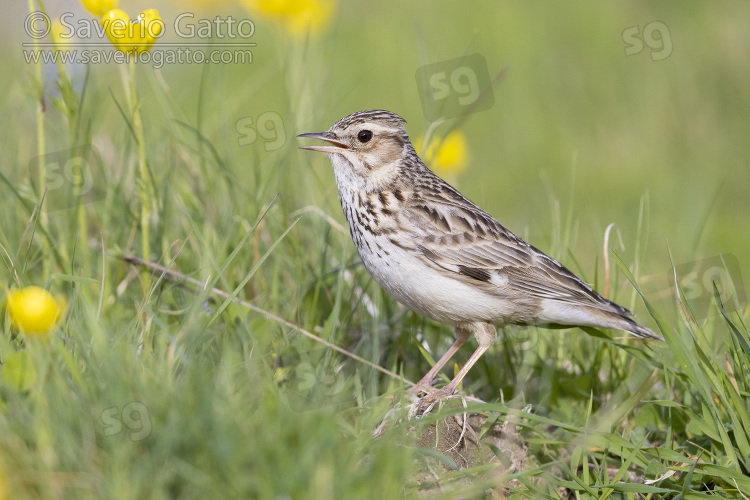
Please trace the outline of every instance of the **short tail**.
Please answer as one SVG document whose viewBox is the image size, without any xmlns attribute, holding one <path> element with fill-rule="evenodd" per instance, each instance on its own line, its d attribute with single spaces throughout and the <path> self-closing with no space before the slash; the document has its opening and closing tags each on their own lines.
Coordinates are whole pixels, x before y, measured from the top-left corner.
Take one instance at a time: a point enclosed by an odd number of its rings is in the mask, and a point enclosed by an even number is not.
<svg viewBox="0 0 750 500">
<path fill-rule="evenodd" d="M 619 305 L 611 303 L 614 307 L 608 311 L 599 309 L 589 308 L 593 313 L 599 317 L 600 324 L 598 326 L 608 328 L 612 328 L 627 332 L 637 337 L 642 338 L 658 340 L 663 341 L 663 338 L 648 328 L 640 325 L 632 319 L 633 313 Z"/>
<path fill-rule="evenodd" d="M 631 311 L 613 302 L 604 299 L 610 307 L 609 310 L 602 310 L 606 317 L 605 322 L 602 326 L 607 326 L 607 323 L 611 323 L 608 327 L 617 329 L 628 332 L 637 337 L 663 341 L 663 338 L 648 328 L 642 326 L 632 319 L 634 315 Z"/>
<path fill-rule="evenodd" d="M 558 301 L 542 301 L 542 310 L 539 317 L 540 323 L 574 326 L 584 326 L 615 329 L 627 332 L 637 337 L 664 341 L 664 339 L 649 329 L 640 325 L 631 319 L 632 313 L 623 307 L 604 299 L 601 307 L 582 305 L 573 305 Z"/>
<path fill-rule="evenodd" d="M 647 338 L 657 340 L 664 341 L 663 337 L 660 336 L 648 328 L 642 326 L 638 324 L 630 318 L 624 318 L 629 324 L 625 330 L 630 333 L 637 337 L 642 338 Z"/>
</svg>

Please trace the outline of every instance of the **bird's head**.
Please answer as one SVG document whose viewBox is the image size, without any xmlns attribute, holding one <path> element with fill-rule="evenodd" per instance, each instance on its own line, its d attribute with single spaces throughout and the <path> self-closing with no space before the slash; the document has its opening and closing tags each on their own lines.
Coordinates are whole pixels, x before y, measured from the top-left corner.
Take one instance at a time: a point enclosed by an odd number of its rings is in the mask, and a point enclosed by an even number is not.
<svg viewBox="0 0 750 500">
<path fill-rule="evenodd" d="M 320 133 L 307 133 L 297 136 L 319 139 L 327 142 L 331 145 L 305 146 L 299 148 L 326 153 L 330 157 L 335 169 L 341 167 L 351 169 L 352 173 L 365 178 L 382 174 L 381 170 L 390 166 L 395 168 L 399 161 L 412 149 L 404 127 L 405 120 L 395 113 L 382 110 L 359 111 L 343 118 L 334 124 L 328 131 Z"/>
</svg>

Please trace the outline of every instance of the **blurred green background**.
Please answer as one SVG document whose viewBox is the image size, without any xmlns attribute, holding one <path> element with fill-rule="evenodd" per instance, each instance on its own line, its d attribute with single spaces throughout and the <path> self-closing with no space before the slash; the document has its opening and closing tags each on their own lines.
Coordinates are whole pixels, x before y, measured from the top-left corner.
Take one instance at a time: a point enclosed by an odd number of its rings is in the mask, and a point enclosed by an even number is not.
<svg viewBox="0 0 750 500">
<path fill-rule="evenodd" d="M 464 193 L 510 228 L 570 264 L 566 252 L 576 256 L 582 271 L 592 281 L 606 225 L 616 222 L 622 233 L 626 254 L 633 256 L 641 197 L 649 197 L 648 230 L 644 235 L 640 274 L 657 290 L 669 287 L 669 247 L 677 265 L 720 254 L 733 254 L 744 264 L 750 256 L 750 233 L 741 226 L 742 214 L 749 214 L 748 119 L 747 6 L 722 1 L 709 7 L 703 3 L 551 4 L 503 4 L 482 1 L 469 7 L 450 3 L 429 5 L 374 5 L 351 2 L 333 5 L 329 20 L 311 36 L 290 33 L 282 19 L 250 12 L 231 2 L 168 3 L 129 2 L 121 6 L 133 16 L 144 8 L 159 8 L 167 28 L 163 42 L 219 43 L 227 40 L 180 39 L 174 32 L 173 21 L 184 11 L 196 11 L 182 26 L 217 17 L 254 20 L 252 64 L 168 64 L 159 70 L 140 68 L 144 119 L 148 136 L 164 137 L 176 118 L 196 126 L 235 161 L 237 178 L 252 193 L 260 183 L 277 192 L 290 209 L 316 204 L 341 222 L 330 170 L 324 159 L 294 151 L 297 133 L 327 129 L 336 119 L 360 109 L 385 108 L 405 117 L 412 140 L 427 130 L 415 74 L 421 66 L 480 53 L 492 77 L 506 70 L 493 89 L 492 109 L 468 115 L 459 125 L 470 154 L 466 169 L 451 178 Z M 3 39 L 4 69 L 0 82 L 6 114 L 14 117 L 13 126 L 5 129 L 3 169 L 17 177 L 35 153 L 33 131 L 35 102 L 28 96 L 30 67 L 22 57 L 24 5 L 12 5 Z M 103 152 L 115 178 L 118 166 L 111 161 L 118 144 L 119 113 L 109 93 L 121 90 L 117 65 L 92 65 L 84 120 L 92 130 L 92 143 Z M 243 120 L 254 119 L 268 111 L 284 120 L 273 150 L 265 151 L 263 138 L 241 146 Z M 552 247 L 552 225 L 574 219 L 574 227 L 566 248 Z M 48 2 L 49 13 L 76 12 L 75 20 L 93 17 L 75 2 Z M 63 134 L 49 133 L 49 150 L 68 147 Z M 662 22 L 650 39 L 642 39 L 648 24 Z M 435 130 L 437 136 L 454 127 L 457 120 L 449 120 Z M 52 108 L 47 118 L 49 125 L 63 127 Z M 54 94 L 53 75 L 46 80 L 46 89 Z M 79 82 L 85 68 L 75 67 Z M 163 102 L 166 90 L 172 102 Z"/>
<path fill-rule="evenodd" d="M 681 270 L 680 280 L 692 290 L 700 322 L 708 317 L 710 284 L 690 266 L 722 254 L 732 256 L 731 273 L 745 309 L 745 283 L 750 283 L 750 233 L 745 225 L 750 214 L 750 4 L 734 2 L 360 2 L 170 2 L 121 2 L 131 18 L 145 8 L 158 8 L 167 30 L 151 52 L 195 44 L 207 52 L 228 41 L 214 22 L 213 37 L 185 39 L 175 34 L 174 21 L 185 12 L 195 13 L 183 26 L 218 19 L 253 20 L 252 63 L 138 65 L 135 78 L 142 117 L 152 206 L 149 256 L 140 248 L 138 149 L 125 99 L 129 70 L 120 64 L 71 64 L 64 67 L 81 102 L 75 110 L 54 104 L 62 97 L 55 64 L 43 64 L 45 154 L 54 156 L 75 146 L 92 145 L 101 159 L 92 172 L 105 198 L 46 214 L 47 239 L 26 229 L 39 196 L 33 169 L 38 153 L 39 84 L 25 54 L 34 42 L 24 29 L 30 6 L 21 1 L 6 5 L 0 42 L 1 171 L 6 182 L 0 186 L 0 242 L 7 251 L 3 282 L 11 288 L 13 260 L 22 285 L 52 283 L 52 290 L 69 298 L 62 337 L 77 346 L 68 360 L 62 347 L 33 354 L 50 374 L 39 381 L 41 397 L 0 392 L 7 402 L 0 426 L 6 437 L 8 471 L 40 470 L 17 481 L 28 496 L 51 494 L 61 462 L 69 467 L 91 442 L 80 437 L 76 415 L 58 418 L 71 399 L 95 420 L 105 407 L 146 399 L 155 430 L 140 448 L 123 448 L 97 434 L 105 455 L 83 466 L 105 476 L 113 489 L 92 486 L 70 492 L 96 497 L 104 492 L 136 497 L 161 488 L 156 496 L 199 496 L 222 482 L 213 475 L 192 477 L 191 468 L 211 468 L 199 459 L 176 465 L 152 484 L 149 469 L 182 454 L 225 459 L 229 472 L 254 470 L 236 447 L 267 436 L 269 444 L 258 444 L 259 463 L 278 463 L 277 475 L 297 460 L 298 476 L 266 489 L 229 478 L 222 495 L 328 497 L 332 483 L 339 498 L 359 493 L 357 481 L 395 473 L 394 484 L 381 483 L 384 491 L 402 495 L 404 478 L 392 470 L 410 463 L 409 455 L 381 455 L 383 444 L 365 445 L 379 415 L 359 416 L 387 386 L 366 368 L 336 387 L 335 409 L 287 414 L 270 401 L 305 393 L 305 405 L 326 407 L 330 393 L 310 391 L 302 368 L 286 373 L 290 357 L 319 377 L 348 375 L 328 352 L 261 318 L 233 306 L 208 326 L 202 299 L 177 287 L 163 288 L 121 262 L 122 253 L 164 263 L 177 256 L 173 267 L 203 282 L 219 278 L 214 285 L 248 300 L 416 381 L 429 366 L 416 347 L 427 339 L 434 357 L 450 344 L 450 330 L 399 310 L 366 275 L 347 234 L 328 160 L 298 149 L 298 133 L 324 131 L 344 115 L 364 109 L 385 108 L 404 117 L 413 142 L 432 126 L 436 141 L 454 131 L 465 140 L 465 165 L 444 173 L 456 187 L 506 226 L 602 289 L 604 283 L 603 238 L 609 223 L 619 227 L 623 248 L 613 234 L 610 242 L 672 328 L 682 325 L 675 308 L 673 264 Z M 580 382 L 587 354 L 603 344 L 574 331 L 545 336 L 533 361 L 512 340 L 498 347 L 468 377 L 487 401 L 519 395 L 556 417 L 581 425 L 592 390 L 601 409 L 621 385 L 634 391 L 651 369 L 618 351 L 604 366 L 629 367 L 606 381 Z M 433 124 L 426 119 L 420 95 L 428 92 L 415 75 L 422 67 L 479 53 L 493 82 L 490 108 Z M 320 470 L 314 453 L 301 457 L 291 450 L 315 447 L 313 433 L 335 441 L 344 425 L 328 416 L 342 407 L 339 395 L 356 393 L 342 417 L 353 447 L 326 457 Z M 637 312 L 639 321 L 656 328 L 628 281 L 619 276 L 610 295 Z M 44 2 L 51 19 L 71 11 L 73 22 L 94 20 L 78 1 Z M 344 483 L 338 473 L 362 459 L 362 448 L 374 461 Z M 280 426 L 270 431 L 258 422 L 291 419 L 301 435 Z M 290 453 L 280 458 L 265 455 L 277 437 Z M 278 192 L 277 200 L 256 232 L 243 239 Z M 105 285 L 77 282 L 69 276 L 101 279 L 105 253 Z M 271 246 L 297 217 L 303 218 L 275 248 Z M 196 446 L 206 425 L 214 444 Z M 572 386 L 560 390 L 554 377 L 569 377 Z M 45 419 L 27 416 L 30 407 L 47 413 Z M 523 358 L 530 367 L 519 374 L 513 364 Z M 6 339 L 0 348 L 13 351 L 23 347 Z M 245 284 L 241 280 L 258 263 L 261 269 Z M 50 427 L 60 440 L 40 438 Z M 44 450 L 58 457 L 36 462 Z M 371 316 L 366 296 L 381 313 Z M 241 249 L 235 260 L 225 261 L 236 246 Z M 710 345 L 720 352 L 719 334 Z M 211 315 L 222 301 L 207 305 Z M 173 422 L 188 422 L 178 433 Z M 65 371 L 79 366 L 78 378 Z"/>
</svg>

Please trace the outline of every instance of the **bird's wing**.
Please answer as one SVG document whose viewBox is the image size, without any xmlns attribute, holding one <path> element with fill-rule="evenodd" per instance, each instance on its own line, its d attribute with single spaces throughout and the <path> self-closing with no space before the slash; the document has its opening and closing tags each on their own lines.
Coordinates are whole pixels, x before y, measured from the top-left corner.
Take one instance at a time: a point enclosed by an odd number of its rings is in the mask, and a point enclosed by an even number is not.
<svg viewBox="0 0 750 500">
<path fill-rule="evenodd" d="M 632 316 L 630 311 L 605 299 L 564 266 L 515 235 L 484 211 L 455 191 L 443 192 L 412 199 L 402 207 L 399 216 L 408 219 L 408 223 L 401 226 L 413 228 L 407 243 L 411 249 L 441 268 L 480 282 L 485 289 L 511 289 L 539 299 L 549 299 L 575 304 L 583 304 L 610 311 L 614 308 L 620 314 Z"/>
</svg>

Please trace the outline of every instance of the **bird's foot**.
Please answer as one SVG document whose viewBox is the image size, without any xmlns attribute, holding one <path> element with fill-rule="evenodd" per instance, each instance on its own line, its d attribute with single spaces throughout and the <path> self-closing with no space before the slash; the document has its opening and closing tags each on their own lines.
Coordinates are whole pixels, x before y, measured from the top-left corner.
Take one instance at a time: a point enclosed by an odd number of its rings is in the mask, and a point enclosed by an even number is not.
<svg viewBox="0 0 750 500">
<path fill-rule="evenodd" d="M 471 396 L 467 396 L 452 390 L 447 387 L 442 388 L 428 387 L 418 385 L 406 391 L 409 403 L 396 402 L 391 408 L 383 419 L 373 431 L 373 439 L 383 434 L 390 423 L 400 423 L 404 417 L 408 420 L 419 418 L 429 415 L 436 407 L 440 409 L 447 401 L 459 399 L 465 408 L 467 402 L 472 402 L 485 403 L 481 399 Z"/>
<path fill-rule="evenodd" d="M 429 383 L 421 381 L 409 389 L 406 390 L 405 393 L 413 401 L 430 394 L 438 390 Z"/>
<path fill-rule="evenodd" d="M 460 399 L 465 407 L 467 402 L 474 402 L 483 403 L 484 401 L 478 398 L 471 396 L 467 396 L 458 392 L 447 386 L 444 388 L 432 388 L 428 391 L 421 391 L 424 393 L 421 397 L 418 392 L 413 393 L 412 400 L 412 404 L 408 406 L 408 419 L 419 418 L 428 414 L 436 407 L 441 408 L 445 402 L 455 399 Z"/>
<path fill-rule="evenodd" d="M 430 391 L 419 397 L 409 406 L 408 417 L 409 420 L 427 415 L 437 406 L 439 409 L 446 400 L 463 396 L 443 388 L 439 389 L 433 387 Z"/>
</svg>

